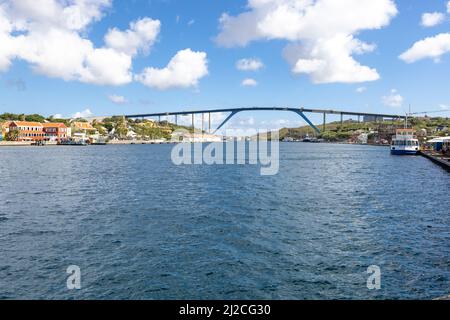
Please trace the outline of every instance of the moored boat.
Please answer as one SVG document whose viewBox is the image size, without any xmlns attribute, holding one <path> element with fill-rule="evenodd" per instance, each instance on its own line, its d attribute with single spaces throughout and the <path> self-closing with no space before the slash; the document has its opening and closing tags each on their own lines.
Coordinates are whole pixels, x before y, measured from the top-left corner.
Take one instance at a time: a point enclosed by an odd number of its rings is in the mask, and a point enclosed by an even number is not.
<svg viewBox="0 0 450 320">
<path fill-rule="evenodd" d="M 87 145 L 86 141 L 80 140 L 77 141 L 73 140 L 67 140 L 59 142 L 58 145 L 67 146 L 87 146 Z"/>
<path fill-rule="evenodd" d="M 396 136 L 392 139 L 391 150 L 391 154 L 396 155 L 417 155 L 419 151 L 419 140 L 415 136 L 415 131 L 412 129 L 398 129 L 396 132 Z"/>
</svg>

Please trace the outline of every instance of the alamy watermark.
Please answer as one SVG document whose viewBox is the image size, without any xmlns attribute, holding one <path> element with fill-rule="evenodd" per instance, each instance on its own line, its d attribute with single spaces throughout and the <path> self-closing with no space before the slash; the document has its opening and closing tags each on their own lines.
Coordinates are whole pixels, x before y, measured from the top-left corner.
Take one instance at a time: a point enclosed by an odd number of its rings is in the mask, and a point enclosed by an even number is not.
<svg viewBox="0 0 450 320">
<path fill-rule="evenodd" d="M 72 265 L 68 267 L 66 271 L 69 276 L 67 279 L 66 284 L 68 289 L 71 290 L 80 290 L 81 288 L 81 271 L 80 267 L 75 265 Z"/>
<path fill-rule="evenodd" d="M 279 170 L 279 131 L 268 132 L 267 130 L 245 129 L 247 130 L 227 130 L 224 137 L 248 137 L 246 138 L 233 138 L 223 141 L 222 137 L 198 133 L 193 134 L 183 130 L 175 132 L 171 141 L 177 143 L 172 150 L 171 156 L 172 162 L 176 165 L 261 165 L 260 173 L 264 176 L 272 176 L 278 174 Z"/>
<path fill-rule="evenodd" d="M 380 290 L 381 288 L 381 270 L 380 266 L 372 265 L 368 267 L 367 272 L 370 276 L 367 280 L 367 288 L 370 290 Z"/>
</svg>

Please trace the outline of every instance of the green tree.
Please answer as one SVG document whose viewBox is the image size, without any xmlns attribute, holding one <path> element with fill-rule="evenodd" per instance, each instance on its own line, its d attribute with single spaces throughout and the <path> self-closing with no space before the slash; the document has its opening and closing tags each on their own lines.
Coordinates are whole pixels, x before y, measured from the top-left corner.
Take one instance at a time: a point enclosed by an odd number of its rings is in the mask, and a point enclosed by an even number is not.
<svg viewBox="0 0 450 320">
<path fill-rule="evenodd" d="M 6 135 L 6 140 L 9 141 L 17 141 L 19 137 L 19 132 L 16 130 L 13 130 L 9 131 Z"/>
<path fill-rule="evenodd" d="M 48 118 L 47 117 L 47 121 L 51 122 L 52 123 L 63 123 L 67 126 L 70 127 L 70 121 L 66 119 L 55 118 L 52 116 Z"/>
<path fill-rule="evenodd" d="M 323 140 L 324 139 L 328 141 L 337 141 L 337 134 L 336 132 L 328 131 L 324 131 L 326 132 L 322 132 L 320 136 Z"/>
<path fill-rule="evenodd" d="M 84 123 L 88 122 L 88 121 L 82 118 L 77 118 L 72 120 L 74 121 L 72 122 L 84 122 Z"/>
<path fill-rule="evenodd" d="M 31 115 L 26 115 L 25 117 L 25 121 L 34 122 L 41 122 L 41 123 L 45 121 L 45 117 L 42 116 L 38 114 L 33 114 Z"/>
</svg>

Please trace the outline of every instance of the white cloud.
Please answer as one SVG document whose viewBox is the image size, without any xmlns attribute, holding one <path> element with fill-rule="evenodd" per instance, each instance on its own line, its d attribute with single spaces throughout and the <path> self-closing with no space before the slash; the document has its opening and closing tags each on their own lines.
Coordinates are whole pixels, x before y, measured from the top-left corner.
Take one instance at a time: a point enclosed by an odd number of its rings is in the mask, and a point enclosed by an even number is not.
<svg viewBox="0 0 450 320">
<path fill-rule="evenodd" d="M 145 18 L 140 20 L 130 23 L 130 28 L 125 31 L 121 31 L 116 28 L 110 29 L 105 37 L 105 42 L 108 47 L 114 49 L 119 52 L 134 56 L 140 50 L 147 55 L 151 47 L 155 42 L 159 34 L 161 25 L 160 21 L 147 18 Z"/>
<path fill-rule="evenodd" d="M 16 1 L 10 0 L 3 3 L 0 12 L 5 25 L 0 31 L 0 37 L 3 47 L 0 51 L 0 69 L 6 71 L 10 66 L 13 59 L 20 59 L 29 63 L 35 72 L 50 77 L 59 78 L 69 81 L 75 80 L 88 83 L 114 85 L 124 84 L 131 81 L 131 57 L 125 55 L 114 50 L 101 48 L 97 49 L 89 39 L 85 39 L 82 35 L 85 29 L 92 23 L 101 19 L 103 10 L 111 5 L 111 0 L 81 0 L 66 2 L 51 0 L 42 0 L 38 1 L 26 0 Z"/>
<path fill-rule="evenodd" d="M 445 15 L 442 13 L 436 12 L 432 12 L 434 13 L 425 13 L 422 15 L 421 24 L 422 26 L 427 27 L 432 27 L 442 23 L 445 19 Z"/>
<path fill-rule="evenodd" d="M 102 49 L 95 49 L 87 58 L 85 62 L 86 64 L 86 70 L 84 74 L 80 79 L 83 82 L 91 83 L 95 84 L 120 85 L 126 84 L 132 81 L 132 75 L 131 71 L 132 61 L 131 57 L 123 53 L 119 53 L 111 49 Z"/>
<path fill-rule="evenodd" d="M 71 118 L 75 119 L 77 118 L 81 118 L 92 117 L 93 115 L 93 114 L 90 109 L 86 109 L 86 110 L 79 112 L 76 113 L 71 116 Z"/>
<path fill-rule="evenodd" d="M 240 119 L 238 120 L 238 124 L 241 126 L 251 126 L 255 125 L 255 119 L 253 117 L 249 117 L 249 118 Z"/>
<path fill-rule="evenodd" d="M 384 105 L 391 107 L 401 107 L 403 103 L 404 99 L 403 98 L 398 92 L 396 89 L 392 89 L 389 95 L 385 96 L 382 97 L 382 101 Z"/>
<path fill-rule="evenodd" d="M 255 126 L 258 128 L 264 128 L 264 130 L 268 131 L 279 130 L 283 128 L 292 127 L 290 128 L 297 127 L 304 125 L 304 122 L 300 120 L 277 119 L 272 119 L 274 120 L 266 121 L 261 121 Z"/>
<path fill-rule="evenodd" d="M 116 104 L 118 104 L 120 105 L 128 103 L 128 102 L 124 96 L 117 95 L 113 94 L 114 95 L 109 95 L 108 98 L 110 101 Z"/>
<path fill-rule="evenodd" d="M 264 66 L 263 62 L 259 59 L 253 58 L 249 58 L 247 59 L 241 59 L 236 62 L 236 67 L 238 70 L 245 71 L 255 71 L 259 70 L 264 67 Z"/>
<path fill-rule="evenodd" d="M 178 52 L 170 61 L 166 67 L 161 69 L 153 68 L 147 68 L 140 74 L 136 76 L 136 80 L 149 87 L 164 90 L 174 88 L 185 88 L 198 86 L 197 85 L 200 79 L 208 75 L 208 67 L 207 56 L 205 52 L 195 52 L 190 49 L 186 49 Z"/>
<path fill-rule="evenodd" d="M 73 0 L 69 1 L 51 0 L 6 0 L 2 1 L 4 9 L 8 12 L 8 15 L 14 23 L 14 27 L 23 30 L 53 28 L 75 31 L 82 31 L 93 22 L 98 21 L 103 17 L 103 11 L 112 5 L 112 0 Z"/>
<path fill-rule="evenodd" d="M 364 30 L 379 29 L 388 25 L 397 12 L 395 4 L 392 0 L 346 0 L 342 1 L 328 0 L 248 0 L 248 11 L 234 17 L 224 13 L 220 19 L 221 31 L 216 40 L 218 44 L 225 47 L 244 46 L 252 41 L 280 39 L 292 42 L 285 50 L 285 57 L 291 63 L 294 73 L 304 73 L 310 75 L 314 83 L 331 83 L 335 82 L 348 83 L 371 81 L 380 79 L 376 70 L 362 65 L 354 59 L 354 55 L 370 52 L 376 49 L 374 45 L 365 43 L 355 38 L 358 33 Z"/>
<path fill-rule="evenodd" d="M 63 117 L 63 115 L 61 114 L 56 114 L 52 116 L 54 119 L 62 119 Z"/>
<path fill-rule="evenodd" d="M 195 20 L 193 19 L 191 19 L 187 24 L 189 26 L 193 26 L 191 25 L 195 24 Z"/>
<path fill-rule="evenodd" d="M 377 70 L 361 65 L 350 55 L 355 54 L 360 54 L 373 51 L 376 47 L 362 42 L 350 36 L 342 35 L 337 35 L 322 42 L 312 43 L 308 45 L 295 44 L 291 44 L 286 47 L 284 51 L 284 55 L 286 59 L 293 67 L 292 71 L 296 74 L 308 74 L 314 83 L 318 84 L 325 83 L 358 83 L 378 80 L 380 77 Z"/>
<path fill-rule="evenodd" d="M 362 93 L 368 90 L 367 89 L 366 87 L 358 87 L 356 90 L 357 93 Z"/>
<path fill-rule="evenodd" d="M 247 87 L 254 87 L 258 85 L 258 82 L 255 80 L 251 78 L 247 78 L 242 81 L 241 85 Z"/>
<path fill-rule="evenodd" d="M 400 55 L 399 58 L 408 63 L 412 63 L 426 58 L 431 58 L 438 62 L 441 56 L 446 53 L 450 52 L 450 33 L 442 33 L 433 37 L 429 37 L 424 39 L 417 42 L 409 49 Z"/>
<path fill-rule="evenodd" d="M 144 18 L 130 24 L 130 29 L 122 32 L 117 29 L 110 29 L 105 38 L 105 47 L 96 47 L 92 41 L 86 37 L 87 28 L 93 23 L 102 19 L 104 13 L 112 4 L 112 0 L 5 0 L 0 2 L 0 71 L 7 71 L 15 59 L 27 62 L 36 73 L 49 77 L 100 85 L 122 85 L 130 83 L 133 79 L 132 70 L 133 59 L 138 52 L 147 53 L 156 40 L 160 27 L 160 21 Z"/>
<path fill-rule="evenodd" d="M 438 106 L 443 110 L 450 110 L 450 106 L 442 104 Z"/>
<path fill-rule="evenodd" d="M 447 13 L 450 13 L 450 0 L 447 4 Z"/>
</svg>

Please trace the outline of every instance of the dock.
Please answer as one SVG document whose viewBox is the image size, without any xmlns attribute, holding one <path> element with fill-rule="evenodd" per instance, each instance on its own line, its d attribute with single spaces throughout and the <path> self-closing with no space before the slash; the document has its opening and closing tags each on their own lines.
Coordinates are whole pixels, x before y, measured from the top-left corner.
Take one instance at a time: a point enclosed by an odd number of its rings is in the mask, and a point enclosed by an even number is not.
<svg viewBox="0 0 450 320">
<path fill-rule="evenodd" d="M 450 172 L 450 157 L 446 157 L 441 154 L 431 151 L 420 151 L 420 155 L 421 155 L 439 165 L 445 169 Z"/>
</svg>

